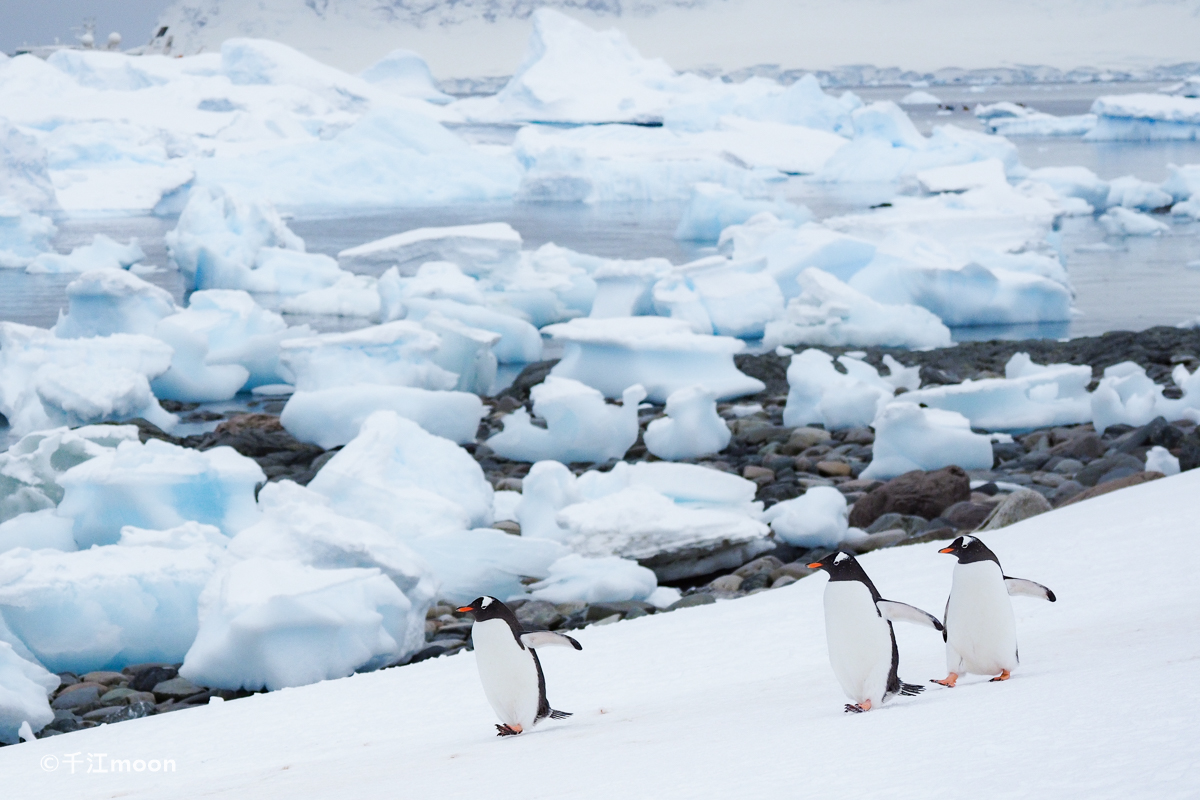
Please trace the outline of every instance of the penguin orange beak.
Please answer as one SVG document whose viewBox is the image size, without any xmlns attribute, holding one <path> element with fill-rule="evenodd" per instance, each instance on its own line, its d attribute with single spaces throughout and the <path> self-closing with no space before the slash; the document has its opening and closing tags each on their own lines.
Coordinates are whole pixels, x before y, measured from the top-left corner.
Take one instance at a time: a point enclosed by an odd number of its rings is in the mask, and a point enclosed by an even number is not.
<svg viewBox="0 0 1200 800">
<path fill-rule="evenodd" d="M 466 606 L 464 607 L 460 607 L 456 609 L 458 612 L 463 613 L 471 612 L 475 611 L 474 607 L 470 606 Z"/>
<path fill-rule="evenodd" d="M 808 568 L 815 569 L 820 569 L 823 565 L 819 562 L 813 562 L 806 565 Z"/>
<path fill-rule="evenodd" d="M 947 547 L 939 550 L 938 553 L 949 554 L 955 552 L 953 547 Z"/>
</svg>

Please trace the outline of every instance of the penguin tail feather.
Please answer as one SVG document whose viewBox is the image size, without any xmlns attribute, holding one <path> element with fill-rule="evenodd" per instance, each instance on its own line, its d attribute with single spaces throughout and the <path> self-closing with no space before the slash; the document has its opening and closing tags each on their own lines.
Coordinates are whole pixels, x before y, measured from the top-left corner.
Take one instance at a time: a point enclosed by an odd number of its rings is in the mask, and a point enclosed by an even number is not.
<svg viewBox="0 0 1200 800">
<path fill-rule="evenodd" d="M 914 696 L 924 691 L 926 687 L 920 685 L 904 683 L 901 683 L 899 694 L 903 696 Z"/>
<path fill-rule="evenodd" d="M 572 712 L 567 712 L 556 710 L 551 710 L 548 718 L 558 720 L 565 719 L 573 715 Z"/>
</svg>

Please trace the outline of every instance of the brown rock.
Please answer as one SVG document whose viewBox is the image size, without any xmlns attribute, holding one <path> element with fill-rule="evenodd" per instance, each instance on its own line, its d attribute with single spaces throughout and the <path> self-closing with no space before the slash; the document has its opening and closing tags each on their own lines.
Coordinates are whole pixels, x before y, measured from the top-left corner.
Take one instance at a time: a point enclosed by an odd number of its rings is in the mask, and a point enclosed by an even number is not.
<svg viewBox="0 0 1200 800">
<path fill-rule="evenodd" d="M 501 520 L 493 523 L 492 528 L 500 530 L 511 535 L 521 535 L 521 527 L 518 522 L 509 520 Z"/>
<path fill-rule="evenodd" d="M 792 430 L 787 441 L 779 449 L 780 453 L 786 455 L 796 455 L 814 446 L 823 444 L 831 440 L 831 435 L 826 431 L 821 429 L 808 427 L 800 427 Z"/>
<path fill-rule="evenodd" d="M 848 444 L 855 444 L 862 445 L 873 444 L 875 437 L 874 431 L 869 428 L 863 427 L 846 430 L 842 438 L 843 443 Z"/>
<path fill-rule="evenodd" d="M 81 681 L 86 682 L 92 682 L 111 687 L 117 684 L 128 682 L 131 677 L 121 672 L 107 671 L 94 671 L 81 676 Z"/>
<path fill-rule="evenodd" d="M 746 432 L 742 437 L 747 442 L 751 444 L 762 444 L 771 441 L 786 441 L 792 432 L 791 428 L 766 425 L 754 428 Z"/>
<path fill-rule="evenodd" d="M 1109 481 L 1081 492 L 1066 500 L 1059 505 L 1060 508 L 1114 491 L 1165 477 L 1163 473 L 1152 471 L 1146 471 L 1129 476 Z"/>
<path fill-rule="evenodd" d="M 941 517 L 958 529 L 968 531 L 974 530 L 982 524 L 997 506 L 993 504 L 988 504 L 969 501 L 963 501 L 950 506 L 941 513 Z"/>
<path fill-rule="evenodd" d="M 521 492 L 523 489 L 523 479 L 514 477 L 505 477 L 498 480 L 495 485 L 495 490 L 500 491 L 510 491 Z"/>
<path fill-rule="evenodd" d="M 739 567 L 733 574 L 746 578 L 761 572 L 772 573 L 776 570 L 784 566 L 782 561 L 776 557 L 768 555 L 757 558 Z"/>
<path fill-rule="evenodd" d="M 1049 451 L 1050 455 L 1080 460 L 1097 458 L 1103 455 L 1107 448 L 1100 436 L 1093 432 L 1075 436 L 1063 442 L 1052 447 Z"/>
<path fill-rule="evenodd" d="M 259 413 L 252 413 L 233 416 L 218 425 L 214 433 L 232 435 L 251 429 L 267 432 L 282 431 L 283 427 L 278 416 Z"/>
<path fill-rule="evenodd" d="M 849 517 L 849 526 L 865 529 L 884 513 L 896 513 L 921 516 L 926 519 L 934 519 L 953 504 L 970 500 L 970 479 L 961 467 L 951 466 L 930 472 L 912 471 L 895 478 L 860 498 L 851 510 Z"/>
<path fill-rule="evenodd" d="M 774 481 L 775 477 L 774 471 L 760 466 L 752 465 L 746 465 L 743 469 L 743 477 L 756 483 L 760 486 L 768 484 Z"/>
<path fill-rule="evenodd" d="M 978 530 L 984 531 L 995 530 L 1052 510 L 1050 502 L 1039 492 L 1029 489 L 1022 489 L 1014 492 L 997 505 Z"/>
<path fill-rule="evenodd" d="M 816 464 L 816 468 L 819 474 L 829 477 L 836 476 L 849 476 L 851 473 L 851 468 L 849 464 L 844 462 L 830 461 L 821 461 Z"/>
</svg>

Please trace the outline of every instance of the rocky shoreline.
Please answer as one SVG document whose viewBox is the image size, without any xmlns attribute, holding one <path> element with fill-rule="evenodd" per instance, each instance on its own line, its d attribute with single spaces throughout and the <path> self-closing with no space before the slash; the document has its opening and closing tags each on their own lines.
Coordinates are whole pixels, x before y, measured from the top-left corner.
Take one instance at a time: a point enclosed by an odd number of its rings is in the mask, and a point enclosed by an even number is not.
<svg viewBox="0 0 1200 800">
<path fill-rule="evenodd" d="M 752 480 L 765 506 L 796 497 L 816 486 L 832 486 L 844 494 L 850 507 L 850 524 L 866 534 L 847 545 L 857 551 L 950 539 L 962 532 L 996 528 L 1057 507 L 1162 476 L 1145 470 L 1146 451 L 1155 445 L 1167 448 L 1186 470 L 1200 466 L 1200 431 L 1193 422 L 1158 419 L 1142 427 L 1112 426 L 1101 435 L 1089 424 L 1032 430 L 993 447 L 993 468 L 968 472 L 954 466 L 928 473 L 910 473 L 887 482 L 858 479 L 872 457 L 873 432 L 868 427 L 827 432 L 818 426 L 793 428 L 782 425 L 788 358 L 772 354 L 738 356 L 738 367 L 767 384 L 761 394 L 717 406 L 734 434 L 727 448 L 715 456 L 690 461 Z M 1140 333 L 1118 332 L 1066 341 L 977 342 L 922 352 L 883 348 L 859 348 L 876 368 L 888 353 L 906 366 L 920 365 L 923 384 L 943 384 L 1002 375 L 1004 363 L 1016 352 L 1028 352 L 1036 362 L 1090 364 L 1097 378 L 1106 366 L 1128 360 L 1137 362 L 1172 394 L 1170 372 L 1178 363 L 1194 370 L 1200 363 L 1200 331 L 1155 327 Z M 40 733 L 41 737 L 248 696 L 253 692 L 218 690 L 195 685 L 177 675 L 178 664 L 142 664 L 118 672 L 60 673 L 63 683 L 51 698 L 57 718 Z M 571 630 L 740 597 L 786 586 L 813 572 L 804 565 L 828 552 L 775 543 L 773 549 L 738 567 L 671 583 L 682 591 L 681 599 L 664 610 L 643 602 L 553 604 L 539 599 L 513 602 L 518 618 L 530 629 Z M 170 407 L 188 422 L 223 420 L 212 433 L 173 438 L 144 420 L 136 420 L 142 440 L 157 438 L 200 450 L 227 445 L 258 462 L 270 481 L 289 479 L 305 485 L 336 452 L 297 441 L 279 423 L 280 400 L 264 400 L 249 414 L 222 415 L 177 403 Z M 484 401 L 491 410 L 479 428 L 478 443 L 466 445 L 495 489 L 519 491 L 531 464 L 502 460 L 481 441 L 500 429 L 503 416 L 529 402 L 529 388 L 542 381 L 555 361 L 529 365 L 508 389 Z M 470 649 L 470 621 L 442 603 L 428 610 L 425 648 L 403 663 L 413 663 Z M 640 438 L 623 460 L 652 460 Z M 616 460 L 600 464 L 570 464 L 573 473 L 611 469 Z M 660 405 L 639 414 L 640 430 L 664 414 Z M 494 526 L 512 534 L 521 532 L 518 523 L 503 520 Z M 839 355 L 854 348 L 819 348 Z"/>
</svg>

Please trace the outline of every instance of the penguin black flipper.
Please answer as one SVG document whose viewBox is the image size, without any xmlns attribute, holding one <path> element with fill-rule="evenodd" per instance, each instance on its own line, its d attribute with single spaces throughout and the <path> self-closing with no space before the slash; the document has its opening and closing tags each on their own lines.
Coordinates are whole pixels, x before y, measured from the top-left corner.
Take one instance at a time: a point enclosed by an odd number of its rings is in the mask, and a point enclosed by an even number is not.
<svg viewBox="0 0 1200 800">
<path fill-rule="evenodd" d="M 913 606 L 900 602 L 880 599 L 875 602 L 882 616 L 890 621 L 903 621 L 932 628 L 937 631 L 943 631 L 943 625 L 935 616 Z"/>
<path fill-rule="evenodd" d="M 926 686 L 905 683 L 901 683 L 900 686 L 899 694 L 903 696 L 914 696 L 924 691 Z"/>
<path fill-rule="evenodd" d="M 556 710 L 551 709 L 549 714 L 549 718 L 557 720 L 565 719 L 573 715 L 572 712 L 567 712 Z"/>
<path fill-rule="evenodd" d="M 1050 602 L 1056 602 L 1056 595 L 1047 587 L 1029 580 L 1004 576 L 1003 579 L 1009 596 L 1023 595 L 1046 600 Z"/>
</svg>

